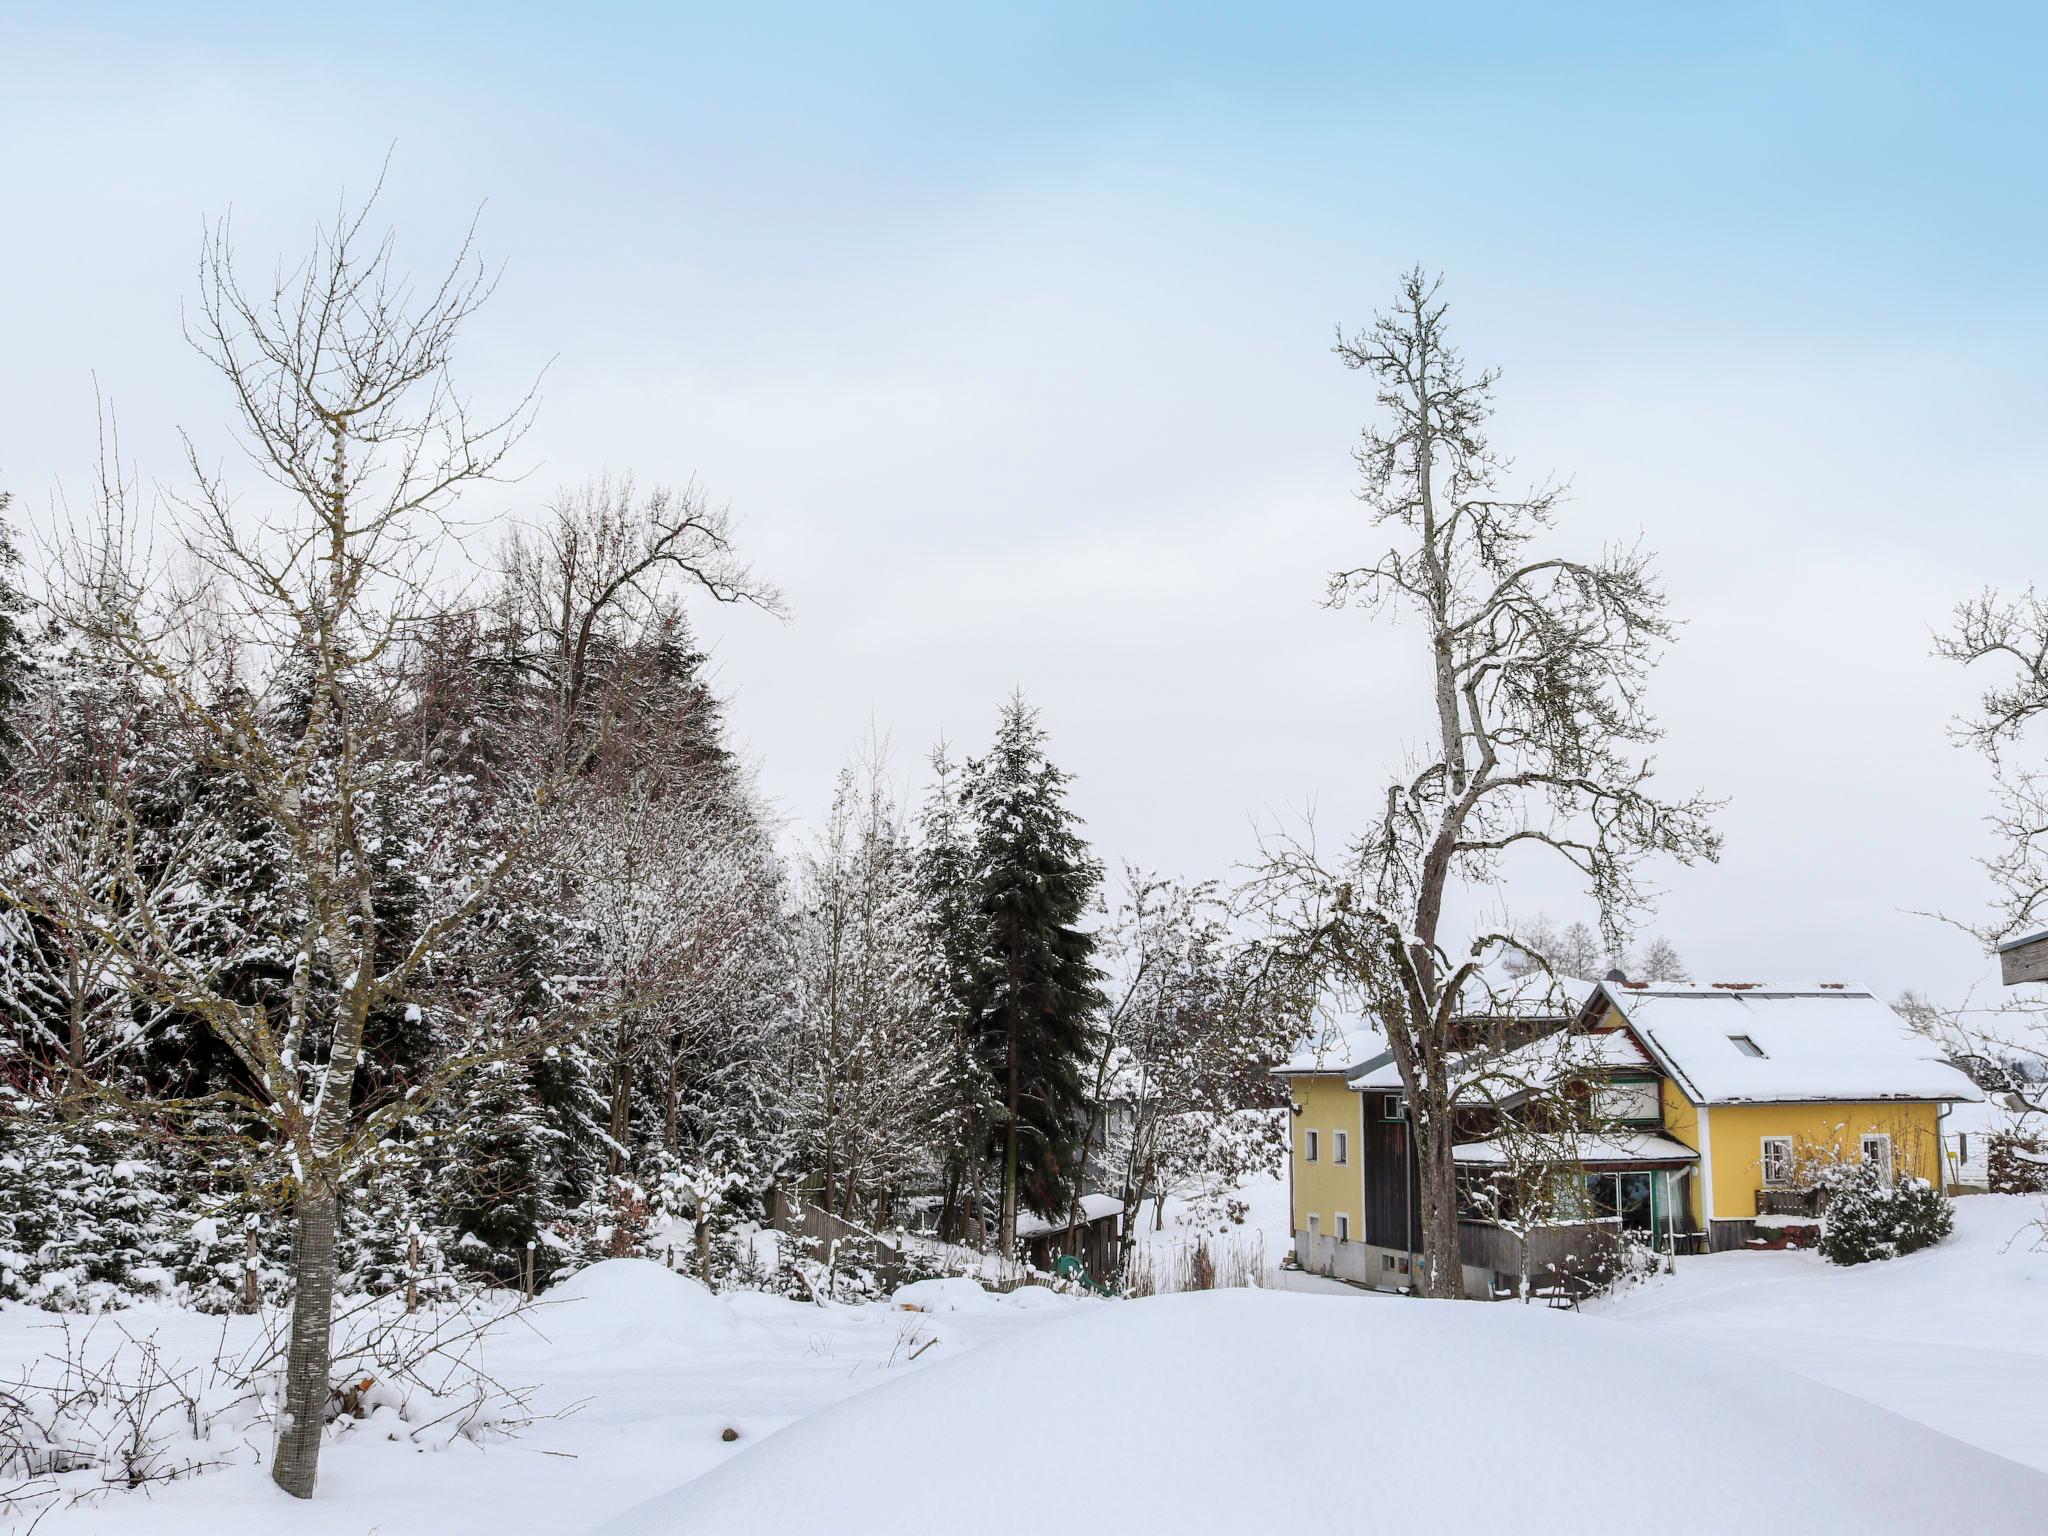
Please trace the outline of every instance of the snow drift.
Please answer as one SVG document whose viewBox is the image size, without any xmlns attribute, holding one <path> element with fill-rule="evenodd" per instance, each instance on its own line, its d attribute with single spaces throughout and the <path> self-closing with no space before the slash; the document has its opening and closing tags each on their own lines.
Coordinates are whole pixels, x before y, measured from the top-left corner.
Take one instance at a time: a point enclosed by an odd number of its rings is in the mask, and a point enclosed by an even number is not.
<svg viewBox="0 0 2048 1536">
<path fill-rule="evenodd" d="M 1226 1291 L 1101 1306 L 873 1390 L 796 1423 L 713 1471 L 602 1526 L 605 1536 L 782 1536 L 793 1531 L 875 1536 L 951 1528 L 1034 1536 L 1082 1515 L 1088 1527 L 1138 1535 L 1257 1531 L 1368 1510 L 1374 1527 L 1555 1533 L 1654 1528 L 1663 1536 L 1730 1529 L 1819 1534 L 1966 1528 L 1977 1536 L 2040 1531 L 2048 1504 L 2048 1477 L 1826 1387 L 1713 1349 L 1689 1348 L 1625 1325 L 1525 1308 Z"/>
<path fill-rule="evenodd" d="M 701 1283 L 645 1259 L 610 1259 L 587 1267 L 544 1293 L 535 1309 L 516 1320 L 516 1326 L 533 1329 L 563 1354 L 645 1350 L 651 1347 L 687 1348 L 731 1340 L 738 1333 L 734 1317 L 725 1305 Z"/>
</svg>

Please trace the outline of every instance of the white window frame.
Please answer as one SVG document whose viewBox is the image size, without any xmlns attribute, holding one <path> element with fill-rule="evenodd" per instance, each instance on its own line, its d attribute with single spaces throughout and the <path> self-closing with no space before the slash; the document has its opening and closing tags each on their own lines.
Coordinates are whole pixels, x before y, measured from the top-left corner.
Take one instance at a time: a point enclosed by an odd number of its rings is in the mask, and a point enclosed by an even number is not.
<svg viewBox="0 0 2048 1536">
<path fill-rule="evenodd" d="M 1317 1129 L 1306 1129 L 1305 1138 L 1304 1162 L 1315 1163 L 1319 1162 L 1320 1134 Z"/>
<path fill-rule="evenodd" d="M 1334 1139 L 1332 1162 L 1336 1165 L 1348 1165 L 1348 1132 L 1341 1130 L 1337 1130 L 1332 1133 Z"/>
<path fill-rule="evenodd" d="M 1796 1150 L 1794 1138 L 1787 1136 L 1766 1136 L 1761 1138 L 1760 1167 L 1764 1188 L 1780 1189 L 1792 1187 Z M 1783 1147 L 1782 1168 L 1774 1178 L 1772 1152 L 1774 1147 Z"/>
<path fill-rule="evenodd" d="M 1337 1242 L 1344 1243 L 1350 1242 L 1350 1219 L 1347 1212 L 1337 1212 L 1335 1216 Z"/>
<path fill-rule="evenodd" d="M 1881 1154 L 1877 1160 L 1882 1168 L 1884 1177 L 1888 1183 L 1895 1177 L 1893 1156 L 1892 1139 L 1889 1133 L 1869 1132 L 1861 1136 L 1859 1142 L 1859 1155 L 1866 1162 L 1870 1161 L 1873 1147 L 1880 1149 Z"/>
</svg>

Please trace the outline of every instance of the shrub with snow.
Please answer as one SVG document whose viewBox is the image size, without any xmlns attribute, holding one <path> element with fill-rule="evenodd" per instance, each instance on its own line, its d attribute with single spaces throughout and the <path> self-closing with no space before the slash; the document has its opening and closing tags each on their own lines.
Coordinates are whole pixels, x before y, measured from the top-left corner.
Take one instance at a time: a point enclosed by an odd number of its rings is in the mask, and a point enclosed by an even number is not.
<svg viewBox="0 0 2048 1536">
<path fill-rule="evenodd" d="M 1874 1162 L 1840 1163 L 1822 1176 L 1829 1195 L 1819 1243 L 1820 1252 L 1834 1264 L 1850 1265 L 1886 1259 L 1932 1245 L 1949 1235 L 1954 1225 L 1951 1200 L 1923 1179 L 1908 1179 L 1894 1184 Z"/>
</svg>

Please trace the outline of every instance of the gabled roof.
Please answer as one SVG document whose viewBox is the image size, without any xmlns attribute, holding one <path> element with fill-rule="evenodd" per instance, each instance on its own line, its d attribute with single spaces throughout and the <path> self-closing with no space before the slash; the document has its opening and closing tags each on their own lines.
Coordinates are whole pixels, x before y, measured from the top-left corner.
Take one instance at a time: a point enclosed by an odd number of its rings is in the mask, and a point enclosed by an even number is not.
<svg viewBox="0 0 2048 1536">
<path fill-rule="evenodd" d="M 1868 989 L 1831 983 L 1801 985 L 1604 983 L 1588 1005 L 1588 1017 L 1606 1003 L 1630 1028 L 1693 1103 L 1873 1101 L 1977 1101 L 1982 1093 L 1931 1043 Z"/>
<path fill-rule="evenodd" d="M 1475 970 L 1464 985 L 1458 1017 L 1518 1019 L 1531 1023 L 1571 1020 L 1595 992 L 1595 982 L 1538 971 L 1512 977 L 1497 956 Z M 1358 1016 L 1324 1021 L 1315 1037 L 1276 1071 L 1283 1075 L 1344 1073 L 1352 1089 L 1400 1088 L 1401 1084 L 1377 1017 L 1368 1011 Z"/>
<path fill-rule="evenodd" d="M 1451 1069 L 1454 1080 L 1470 1086 L 1460 1094 L 1460 1103 L 1499 1102 L 1518 1079 L 1533 1085 L 1561 1080 L 1572 1075 L 1609 1076 L 1656 1070 L 1656 1065 L 1627 1032 L 1621 1030 L 1580 1033 L 1556 1029 L 1504 1051 L 1467 1053 L 1454 1059 Z M 1391 1052 L 1384 1052 L 1359 1064 L 1347 1081 L 1351 1088 L 1362 1091 L 1401 1090 L 1402 1082 Z M 1481 1078 L 1489 1080 L 1490 1087 L 1482 1087 Z"/>
</svg>

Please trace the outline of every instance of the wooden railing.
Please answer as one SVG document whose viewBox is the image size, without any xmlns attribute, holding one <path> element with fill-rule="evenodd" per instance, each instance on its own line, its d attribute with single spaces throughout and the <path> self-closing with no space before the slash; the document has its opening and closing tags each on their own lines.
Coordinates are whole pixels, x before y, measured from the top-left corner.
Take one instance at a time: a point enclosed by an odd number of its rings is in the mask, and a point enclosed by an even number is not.
<svg viewBox="0 0 2048 1536">
<path fill-rule="evenodd" d="M 1794 1217 L 1819 1217 L 1824 1203 L 1824 1191 L 1818 1188 L 1804 1190 L 1780 1187 L 1758 1189 L 1756 1196 L 1756 1208 L 1758 1216 Z"/>
</svg>

